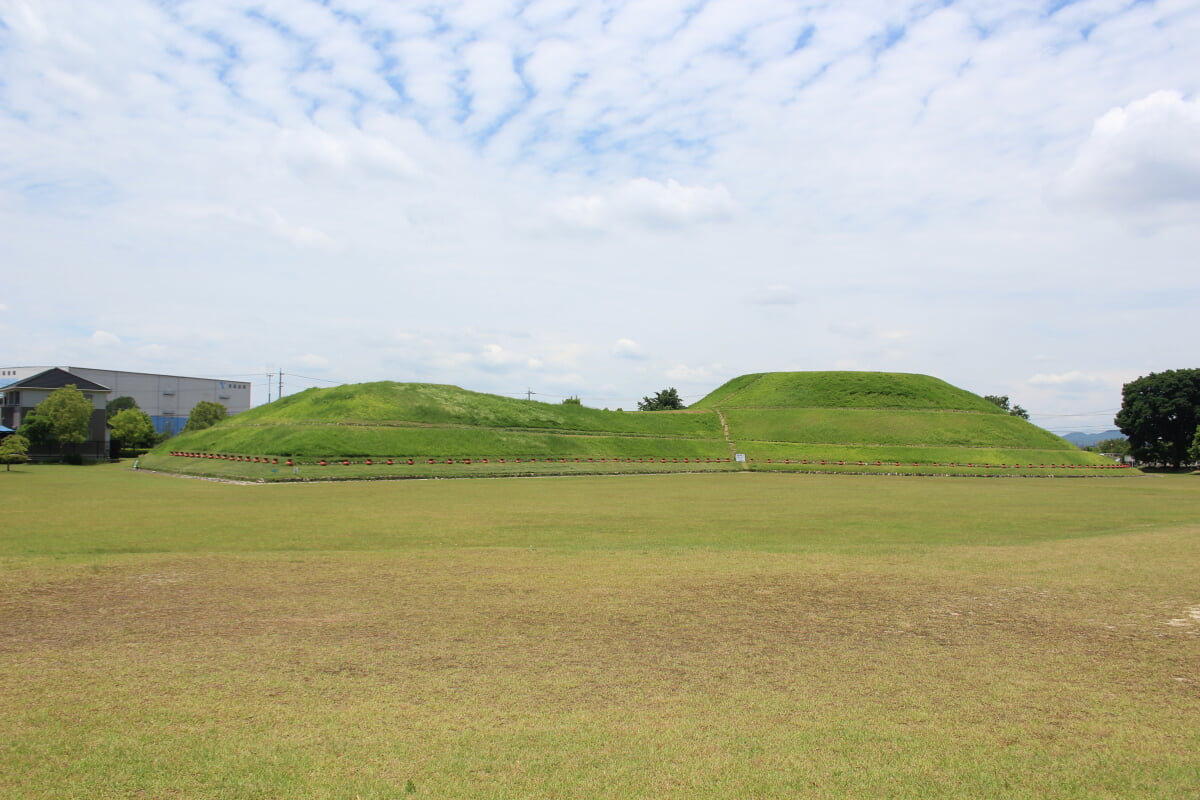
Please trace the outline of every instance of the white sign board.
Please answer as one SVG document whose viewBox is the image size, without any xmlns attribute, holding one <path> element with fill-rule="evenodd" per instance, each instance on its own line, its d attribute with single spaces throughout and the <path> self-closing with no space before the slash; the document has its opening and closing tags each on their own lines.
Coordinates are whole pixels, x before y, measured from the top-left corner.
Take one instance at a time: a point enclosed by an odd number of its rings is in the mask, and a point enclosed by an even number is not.
<svg viewBox="0 0 1200 800">
<path fill-rule="evenodd" d="M 737 453 L 739 454 L 735 454 L 735 461 L 741 463 L 746 461 L 746 457 L 745 454 Z"/>
</svg>

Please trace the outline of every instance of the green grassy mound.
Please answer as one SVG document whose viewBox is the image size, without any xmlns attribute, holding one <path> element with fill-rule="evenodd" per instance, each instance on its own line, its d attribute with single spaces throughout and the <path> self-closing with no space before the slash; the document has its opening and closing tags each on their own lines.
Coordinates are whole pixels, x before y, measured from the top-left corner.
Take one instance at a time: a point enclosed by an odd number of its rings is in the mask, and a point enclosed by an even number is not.
<svg viewBox="0 0 1200 800">
<path fill-rule="evenodd" d="M 379 382 L 326 389 L 311 389 L 237 415 L 212 428 L 178 436 L 141 460 L 143 467 L 216 477 L 276 480 L 382 477 L 433 477 L 595 472 L 641 472 L 648 471 L 736 469 L 716 411 L 629 413 L 506 398 L 443 385 Z M 210 460 L 207 455 L 262 457 L 265 461 Z M 204 454 L 182 462 L 170 453 Z M 340 463 L 348 459 L 354 462 L 349 469 Z M 317 469 L 324 459 L 329 470 Z"/>
<path fill-rule="evenodd" d="M 897 373 L 847 372 L 779 372 L 747 375 L 731 380 L 694 405 L 693 409 L 770 408 L 861 408 L 884 409 L 929 409 L 955 411 L 969 411 L 985 414 L 1004 414 L 1001 410 L 981 397 L 929 376 Z"/>
<path fill-rule="evenodd" d="M 801 462 L 800 468 L 885 470 L 897 468 L 931 474 L 1065 474 L 1091 467 L 1112 475 L 1113 461 L 1085 451 L 1021 418 L 1010 416 L 986 400 L 930 376 L 888 373 L 805 372 L 748 375 L 732 380 L 692 407 L 721 412 L 737 451 L 746 454 L 754 469 L 781 469 L 779 462 Z"/>
<path fill-rule="evenodd" d="M 1008 416 L 984 399 L 929 376 L 882 373 L 811 372 L 757 374 L 737 377 L 686 411 L 626 413 L 513 399 L 442 385 L 383 382 L 309 390 L 239 414 L 210 429 L 179 435 L 142 459 L 142 467 L 216 477 L 276 480 L 418 477 L 758 469 L 894 472 L 897 466 L 922 474 L 1048 474 L 1113 465 L 1019 418 Z M 747 457 L 743 463 L 731 460 L 735 451 Z"/>
<path fill-rule="evenodd" d="M 276 426 L 283 424 L 325 424 L 458 426 L 488 429 L 521 429 L 699 438 L 721 438 L 720 422 L 710 413 L 684 413 L 644 414 L 606 411 L 575 405 L 549 404 L 469 391 L 454 386 L 413 383 L 376 382 L 323 389 L 311 389 L 247 411 L 229 419 L 222 427 Z"/>
<path fill-rule="evenodd" d="M 1062 439 L 1019 418 L 1003 414 L 955 413 L 898 410 L 817 408 L 813 409 L 733 409 L 724 413 L 739 440 L 771 442 L 833 443 L 848 445 L 920 445 L 932 447 L 991 447 L 1063 450 Z"/>
</svg>

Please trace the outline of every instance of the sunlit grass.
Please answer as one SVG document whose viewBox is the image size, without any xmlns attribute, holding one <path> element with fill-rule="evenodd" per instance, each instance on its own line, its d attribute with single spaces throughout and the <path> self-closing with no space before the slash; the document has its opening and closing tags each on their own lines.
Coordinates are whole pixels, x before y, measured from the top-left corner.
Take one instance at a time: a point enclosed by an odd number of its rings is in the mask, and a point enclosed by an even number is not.
<svg viewBox="0 0 1200 800">
<path fill-rule="evenodd" d="M 240 486 L 134 473 L 118 468 L 23 467 L 0 477 L 7 521 L 0 543 L 0 797 L 164 797 L 168 798 L 649 797 L 1153 798 L 1194 796 L 1200 784 L 1200 568 L 1200 484 L 1188 476 L 1078 481 L 956 481 L 877 477 L 736 474 Z"/>
</svg>

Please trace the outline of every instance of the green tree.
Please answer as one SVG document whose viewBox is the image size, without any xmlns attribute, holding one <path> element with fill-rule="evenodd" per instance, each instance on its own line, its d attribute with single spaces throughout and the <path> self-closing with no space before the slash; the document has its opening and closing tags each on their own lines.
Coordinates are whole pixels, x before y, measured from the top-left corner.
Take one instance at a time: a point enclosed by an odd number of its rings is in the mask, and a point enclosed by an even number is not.
<svg viewBox="0 0 1200 800">
<path fill-rule="evenodd" d="M 112 431 L 112 435 L 123 447 L 132 448 L 153 445 L 156 441 L 156 433 L 152 420 L 149 415 L 135 407 L 119 411 L 108 423 Z"/>
<path fill-rule="evenodd" d="M 1200 463 L 1200 426 L 1198 426 L 1196 432 L 1193 442 L 1193 444 L 1189 452 L 1190 457 L 1194 463 Z"/>
<path fill-rule="evenodd" d="M 658 391 L 653 397 L 644 397 L 638 404 L 639 411 L 673 410 L 678 409 L 683 409 L 684 405 L 675 388 L 674 387 Z"/>
<path fill-rule="evenodd" d="M 106 420 L 111 421 L 120 412 L 126 410 L 139 408 L 136 402 L 132 397 L 124 396 L 115 398 L 107 403 L 106 408 Z"/>
<path fill-rule="evenodd" d="M 36 408 L 24 415 L 18 433 L 23 437 L 33 446 L 41 448 L 50 446 L 54 441 L 54 434 L 51 423 L 48 419 L 38 416 Z"/>
<path fill-rule="evenodd" d="M 62 444 L 73 445 L 81 444 L 88 440 L 89 425 L 93 409 L 92 403 L 72 383 L 55 390 L 36 407 L 37 416 L 48 421 L 54 439 Z"/>
<path fill-rule="evenodd" d="M 199 401 L 193 409 L 184 428 L 184 432 L 207 429 L 226 418 L 227 410 L 224 405 L 210 401 Z"/>
<path fill-rule="evenodd" d="M 1114 421 L 1129 441 L 1131 452 L 1139 460 L 1164 463 L 1178 469 L 1185 463 L 1194 441 L 1196 429 L 1200 424 L 1200 369 L 1184 369 L 1152 373 L 1124 385 L 1122 406 Z"/>
<path fill-rule="evenodd" d="M 1130 454 L 1130 448 L 1128 440 L 1123 438 L 1112 438 L 1099 441 L 1095 447 L 1097 452 L 1121 455 L 1125 456 Z"/>
<path fill-rule="evenodd" d="M 30 445 L 29 441 L 19 434 L 11 434 L 0 441 L 0 463 L 6 464 L 6 471 L 11 471 L 11 465 L 15 463 L 25 463 L 28 459 L 27 451 Z"/>
<path fill-rule="evenodd" d="M 1011 404 L 1009 396 L 985 395 L 984 399 L 994 404 L 1012 416 L 1016 416 L 1028 420 L 1029 418 L 1029 413 L 1019 405 Z"/>
<path fill-rule="evenodd" d="M 580 397 L 575 396 L 564 398 L 561 402 L 562 405 L 567 405 L 580 406 L 582 405 Z"/>
</svg>

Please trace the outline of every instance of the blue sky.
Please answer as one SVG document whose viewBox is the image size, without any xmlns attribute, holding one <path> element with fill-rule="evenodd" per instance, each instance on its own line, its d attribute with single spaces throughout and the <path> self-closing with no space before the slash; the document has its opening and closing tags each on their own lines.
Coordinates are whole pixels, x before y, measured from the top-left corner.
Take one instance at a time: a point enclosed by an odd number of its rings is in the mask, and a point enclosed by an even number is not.
<svg viewBox="0 0 1200 800">
<path fill-rule="evenodd" d="M 1123 383 L 1151 371 L 1197 366 L 1194 329 L 1200 282 L 1200 2 L 790 2 L 747 0 L 373 2 L 369 0 L 111 0 L 105 3 L 0 0 L 0 322 L 6 365 L 58 364 L 252 379 L 256 402 L 266 400 L 266 373 L 284 372 L 284 390 L 381 379 L 453 383 L 470 389 L 626 408 L 667 385 L 694 399 L 741 373 L 777 370 L 855 369 L 928 373 L 979 393 L 1009 394 L 1052 431 L 1109 429 Z"/>
</svg>

